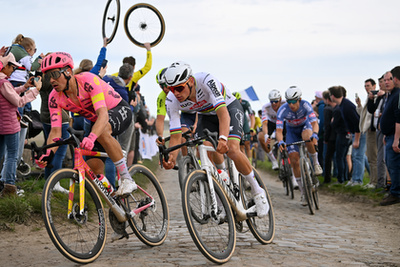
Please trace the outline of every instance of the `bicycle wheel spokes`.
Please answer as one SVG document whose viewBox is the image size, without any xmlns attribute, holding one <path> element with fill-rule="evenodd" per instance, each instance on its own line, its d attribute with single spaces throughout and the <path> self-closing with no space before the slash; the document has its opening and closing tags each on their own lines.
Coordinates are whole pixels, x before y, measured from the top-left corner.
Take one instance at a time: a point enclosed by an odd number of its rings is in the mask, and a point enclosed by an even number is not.
<svg viewBox="0 0 400 267">
<path fill-rule="evenodd" d="M 254 169 L 253 169 L 255 177 L 259 184 L 261 188 L 265 190 L 267 198 L 270 208 L 267 216 L 261 218 L 257 216 L 250 218 L 246 220 L 248 226 L 254 237 L 262 244 L 267 244 L 271 243 L 274 237 L 275 231 L 275 221 L 273 209 L 271 200 L 267 189 L 261 179 L 258 172 Z M 254 205 L 255 205 L 251 191 L 251 188 L 243 176 L 241 176 L 241 180 L 242 186 L 241 184 L 242 196 L 244 203 L 245 201 L 246 209 Z"/>
<path fill-rule="evenodd" d="M 85 200 L 84 213 L 80 215 L 78 173 L 70 169 L 60 169 L 52 174 L 47 181 L 43 189 L 42 206 L 42 214 L 47 231 L 52 241 L 58 250 L 66 257 L 74 262 L 83 263 L 89 263 L 95 260 L 101 253 L 104 248 L 106 240 L 106 224 L 103 207 L 98 195 L 89 181 L 85 181 Z M 72 213 L 68 216 L 68 190 L 71 180 L 76 181 L 72 186 L 75 193 L 73 198 Z M 57 182 L 65 191 L 60 192 L 60 188 L 57 186 Z"/>
<path fill-rule="evenodd" d="M 152 202 L 152 197 L 154 200 L 154 204 L 133 217 L 132 217 L 131 221 L 133 228 L 132 228 L 138 238 L 147 245 L 152 246 L 161 245 L 165 240 L 167 236 L 169 225 L 169 217 L 167 201 L 163 191 L 159 182 L 153 173 L 147 168 L 141 165 L 133 165 L 129 170 L 130 174 L 141 189 L 139 188 L 132 193 L 126 200 L 127 205 L 129 210 L 134 210 Z"/>
<path fill-rule="evenodd" d="M 128 10 L 125 16 L 124 23 L 125 32 L 130 40 L 135 44 L 141 47 L 144 47 L 144 43 L 148 42 L 153 46 L 157 45 L 162 39 L 165 33 L 165 23 L 163 18 L 161 14 L 155 7 L 148 4 L 141 3 L 133 6 Z"/>
<path fill-rule="evenodd" d="M 236 241 L 236 233 L 235 226 L 231 209 L 220 187 L 214 181 L 215 191 L 218 200 L 218 220 L 212 218 L 210 209 L 211 203 L 210 194 L 207 177 L 204 171 L 197 170 L 190 174 L 186 182 L 182 195 L 182 201 L 184 216 L 188 229 L 195 244 L 205 257 L 214 262 L 220 264 L 227 262 L 232 256 L 235 249 Z"/>
<path fill-rule="evenodd" d="M 111 42 L 115 36 L 118 27 L 120 14 L 120 4 L 119 0 L 109 0 L 106 5 L 106 6 L 103 17 L 102 28 L 102 32 L 103 38 L 107 38 L 108 39 L 107 43 Z"/>
</svg>

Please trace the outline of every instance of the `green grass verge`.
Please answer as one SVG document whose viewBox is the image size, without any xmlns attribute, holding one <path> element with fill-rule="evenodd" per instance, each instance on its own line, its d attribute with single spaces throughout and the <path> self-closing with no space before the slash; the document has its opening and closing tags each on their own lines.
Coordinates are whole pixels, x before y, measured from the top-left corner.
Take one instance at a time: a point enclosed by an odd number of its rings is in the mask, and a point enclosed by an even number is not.
<svg viewBox="0 0 400 267">
<path fill-rule="evenodd" d="M 350 186 L 346 187 L 345 184 L 336 184 L 337 180 L 336 178 L 332 177 L 332 182 L 327 185 L 322 184 L 324 179 L 323 175 L 318 177 L 320 184 L 319 191 L 322 193 L 327 193 L 340 195 L 344 195 L 347 197 L 357 199 L 363 201 L 369 200 L 377 204 L 381 201 L 384 196 L 384 193 L 382 193 L 382 189 L 364 189 L 363 186 Z M 275 175 L 278 179 L 278 172 L 272 170 L 272 163 L 267 160 L 265 161 L 257 161 L 257 169 L 261 169 L 269 173 Z M 363 181 L 365 186 L 370 181 L 368 172 L 365 172 Z"/>
</svg>

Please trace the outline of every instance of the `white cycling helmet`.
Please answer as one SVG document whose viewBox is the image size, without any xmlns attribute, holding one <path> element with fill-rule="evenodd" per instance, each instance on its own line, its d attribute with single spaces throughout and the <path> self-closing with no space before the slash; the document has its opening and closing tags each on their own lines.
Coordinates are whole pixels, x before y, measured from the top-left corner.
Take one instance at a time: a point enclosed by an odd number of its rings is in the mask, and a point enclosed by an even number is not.
<svg viewBox="0 0 400 267">
<path fill-rule="evenodd" d="M 164 75 L 167 69 L 168 68 L 164 68 L 162 69 L 157 73 L 156 78 L 156 82 L 160 85 L 165 83 L 165 80 Z"/>
<path fill-rule="evenodd" d="M 164 75 L 164 80 L 168 87 L 169 86 L 176 86 L 185 82 L 189 79 L 192 74 L 192 70 L 189 64 L 186 63 L 181 61 L 179 61 L 171 64 L 171 65 L 167 70 Z"/>
<path fill-rule="evenodd" d="M 275 89 L 274 88 L 271 92 L 270 90 L 269 96 L 268 96 L 270 101 L 276 101 L 281 99 L 281 95 L 279 91 Z"/>
<path fill-rule="evenodd" d="M 292 86 L 288 88 L 285 93 L 285 98 L 288 100 L 297 100 L 301 98 L 302 94 L 301 90 L 296 86 Z"/>
</svg>

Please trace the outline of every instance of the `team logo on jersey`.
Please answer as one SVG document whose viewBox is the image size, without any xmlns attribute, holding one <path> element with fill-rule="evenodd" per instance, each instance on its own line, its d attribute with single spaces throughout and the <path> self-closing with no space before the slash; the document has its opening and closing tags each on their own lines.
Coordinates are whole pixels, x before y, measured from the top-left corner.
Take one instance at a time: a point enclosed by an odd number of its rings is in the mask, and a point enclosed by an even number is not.
<svg viewBox="0 0 400 267">
<path fill-rule="evenodd" d="M 49 107 L 52 108 L 57 108 L 58 107 L 58 103 L 57 105 L 55 98 L 53 97 L 52 97 L 49 102 Z"/>
<path fill-rule="evenodd" d="M 85 82 L 84 86 L 84 90 L 89 93 L 93 90 L 93 88 L 90 83 Z"/>
<path fill-rule="evenodd" d="M 116 92 L 111 90 L 109 92 L 108 90 L 108 95 L 110 95 L 115 98 L 118 99 L 122 97 Z"/>
<path fill-rule="evenodd" d="M 57 117 L 58 113 L 54 113 L 56 114 L 52 114 L 51 117 L 51 121 L 54 122 L 58 121 Z"/>
<path fill-rule="evenodd" d="M 221 95 L 221 94 L 216 85 L 214 80 L 211 80 L 207 82 L 208 87 L 210 88 L 215 97 L 220 97 Z"/>
<path fill-rule="evenodd" d="M 193 105 L 190 109 L 190 110 L 194 110 L 200 108 L 205 104 L 208 102 L 205 100 L 203 100 Z"/>
<path fill-rule="evenodd" d="M 192 104 L 191 102 L 187 102 L 187 103 L 180 104 L 180 107 L 183 108 L 193 105 Z"/>
</svg>

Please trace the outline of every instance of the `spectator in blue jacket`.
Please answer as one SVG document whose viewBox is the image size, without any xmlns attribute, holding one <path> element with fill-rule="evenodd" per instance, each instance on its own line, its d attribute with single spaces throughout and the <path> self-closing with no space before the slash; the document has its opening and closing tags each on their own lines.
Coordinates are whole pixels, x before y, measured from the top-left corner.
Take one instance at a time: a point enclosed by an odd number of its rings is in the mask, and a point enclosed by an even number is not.
<svg viewBox="0 0 400 267">
<path fill-rule="evenodd" d="M 352 180 L 345 185 L 347 186 L 363 185 L 364 167 L 364 157 L 366 149 L 366 135 L 361 133 L 359 127 L 360 117 L 356 110 L 356 106 L 349 100 L 344 96 L 345 88 L 341 86 L 333 86 L 328 89 L 330 93 L 332 101 L 338 104 L 343 118 L 345 123 L 346 127 L 353 136 L 352 140 L 353 144 L 352 155 L 353 167 L 353 171 Z"/>
</svg>

